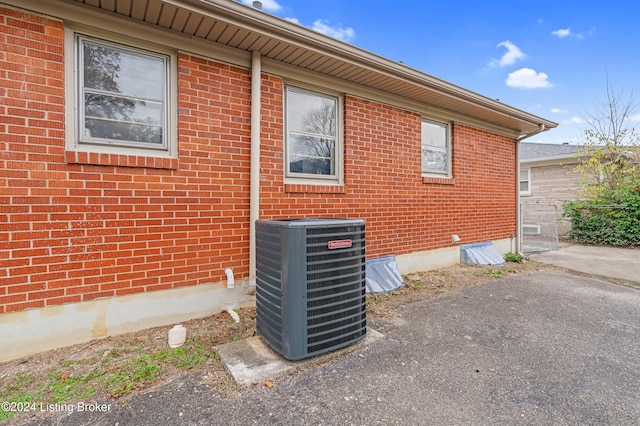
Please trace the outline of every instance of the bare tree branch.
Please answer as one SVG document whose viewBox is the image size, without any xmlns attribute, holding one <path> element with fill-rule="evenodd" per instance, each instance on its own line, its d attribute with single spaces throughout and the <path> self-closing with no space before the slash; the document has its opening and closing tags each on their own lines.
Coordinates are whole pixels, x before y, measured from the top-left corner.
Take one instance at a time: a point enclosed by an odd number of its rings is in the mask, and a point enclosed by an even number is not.
<svg viewBox="0 0 640 426">
<path fill-rule="evenodd" d="M 586 143 L 584 149 L 585 155 L 576 169 L 589 177 L 589 181 L 597 183 L 590 186 L 596 190 L 604 185 L 607 189 L 614 190 L 620 181 L 628 176 L 639 176 L 638 161 L 639 139 L 635 129 L 631 127 L 630 118 L 637 105 L 634 92 L 627 94 L 620 90 L 615 90 L 610 83 L 607 74 L 605 100 L 597 102 L 593 111 L 583 117 L 589 125 L 585 132 Z"/>
</svg>

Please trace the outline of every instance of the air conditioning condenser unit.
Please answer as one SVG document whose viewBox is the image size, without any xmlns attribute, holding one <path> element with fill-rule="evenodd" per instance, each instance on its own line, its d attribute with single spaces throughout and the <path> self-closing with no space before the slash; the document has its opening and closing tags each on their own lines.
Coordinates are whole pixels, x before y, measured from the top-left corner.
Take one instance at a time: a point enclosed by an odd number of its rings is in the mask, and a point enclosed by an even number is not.
<svg viewBox="0 0 640 426">
<path fill-rule="evenodd" d="M 296 360 L 323 354 L 354 343 L 366 336 L 365 221 L 358 219 L 274 219 L 256 221 L 256 313 L 257 331 L 271 347 L 287 359 Z"/>
</svg>

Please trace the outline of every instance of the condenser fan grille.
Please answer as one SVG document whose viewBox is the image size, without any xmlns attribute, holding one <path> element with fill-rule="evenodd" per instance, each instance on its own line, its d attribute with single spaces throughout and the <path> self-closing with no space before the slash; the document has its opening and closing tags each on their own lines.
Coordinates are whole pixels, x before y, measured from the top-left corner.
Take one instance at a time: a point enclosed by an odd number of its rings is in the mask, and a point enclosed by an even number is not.
<svg viewBox="0 0 640 426">
<path fill-rule="evenodd" d="M 364 248 L 364 226 L 349 226 L 343 227 L 307 229 L 307 339 L 310 352 L 321 351 L 343 343 L 359 333 L 363 333 L 366 329 L 365 302 L 366 289 L 361 284 L 365 277 Z M 331 249 L 331 241 L 344 241 L 347 247 L 339 249 Z"/>
</svg>

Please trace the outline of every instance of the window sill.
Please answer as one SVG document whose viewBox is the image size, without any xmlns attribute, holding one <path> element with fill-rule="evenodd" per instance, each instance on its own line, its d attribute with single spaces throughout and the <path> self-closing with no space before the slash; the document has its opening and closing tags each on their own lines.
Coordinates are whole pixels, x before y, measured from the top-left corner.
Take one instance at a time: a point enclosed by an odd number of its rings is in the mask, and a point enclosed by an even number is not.
<svg viewBox="0 0 640 426">
<path fill-rule="evenodd" d="M 423 176 L 422 179 L 422 183 L 425 184 L 429 184 L 450 185 L 455 185 L 455 180 L 454 178 L 444 177 L 437 177 Z"/>
<path fill-rule="evenodd" d="M 342 194 L 346 193 L 345 185 L 325 185 L 303 184 L 285 184 L 285 193 L 325 193 Z"/>
<path fill-rule="evenodd" d="M 178 158 L 155 157 L 150 156 L 130 155 L 90 152 L 78 151 L 65 151 L 65 159 L 67 163 L 72 164 L 111 166 L 142 168 L 169 169 L 178 169 L 179 163 Z"/>
</svg>

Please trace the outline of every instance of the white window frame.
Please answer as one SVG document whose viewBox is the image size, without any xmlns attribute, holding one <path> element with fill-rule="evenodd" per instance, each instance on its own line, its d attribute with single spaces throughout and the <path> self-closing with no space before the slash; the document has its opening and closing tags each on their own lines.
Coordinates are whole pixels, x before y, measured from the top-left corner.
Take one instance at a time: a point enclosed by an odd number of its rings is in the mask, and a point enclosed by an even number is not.
<svg viewBox="0 0 640 426">
<path fill-rule="evenodd" d="M 423 176 L 440 177 L 452 177 L 452 156 L 451 129 L 451 125 L 448 123 L 437 121 L 425 118 L 423 118 L 421 122 L 421 168 Z M 437 151 L 444 151 L 446 158 L 446 171 L 425 168 L 424 159 L 422 152 L 425 146 L 429 147 L 430 145 L 425 145 L 424 130 L 424 124 L 439 126 L 445 130 L 445 148 L 431 146 L 431 148 Z"/>
<path fill-rule="evenodd" d="M 308 88 L 300 85 L 287 84 L 284 88 L 284 167 L 285 181 L 288 183 L 310 183 L 324 185 L 343 185 L 343 99 L 340 95 L 326 91 Z M 291 172 L 290 167 L 290 136 L 292 132 L 289 128 L 289 119 L 288 114 L 289 103 L 288 99 L 291 92 L 313 96 L 334 101 L 336 109 L 335 118 L 336 122 L 335 129 L 336 130 L 334 151 L 331 156 L 332 162 L 332 174 L 317 174 L 297 172 Z"/>
<path fill-rule="evenodd" d="M 520 173 L 518 181 L 518 186 L 519 194 L 522 196 L 530 196 L 531 194 L 531 170 L 532 169 L 529 168 L 525 169 L 520 169 Z M 523 191 L 521 188 L 522 183 L 526 181 L 524 179 L 523 181 L 521 176 L 523 172 L 527 173 L 526 183 L 527 181 L 527 190 Z"/>
<path fill-rule="evenodd" d="M 167 158 L 177 158 L 177 56 L 175 51 L 152 44 L 98 30 L 91 30 L 72 28 L 65 28 L 66 106 L 66 119 L 67 123 L 66 142 L 66 149 L 74 151 L 145 156 Z M 162 124 L 163 136 L 162 144 L 154 144 L 142 142 L 102 139 L 89 137 L 84 128 L 84 106 L 82 84 L 82 63 L 80 43 L 84 40 L 142 56 L 160 59 L 164 62 L 163 72 L 164 86 L 162 116 Z"/>
</svg>

